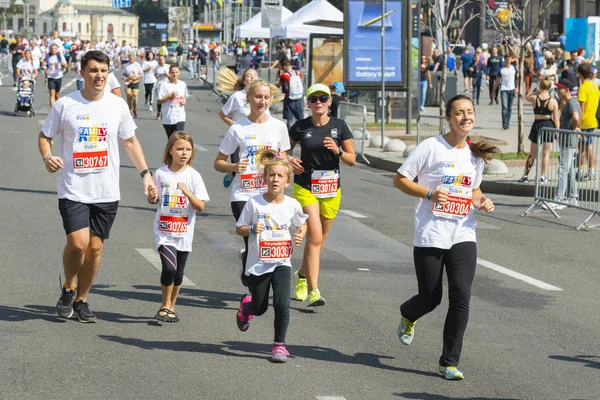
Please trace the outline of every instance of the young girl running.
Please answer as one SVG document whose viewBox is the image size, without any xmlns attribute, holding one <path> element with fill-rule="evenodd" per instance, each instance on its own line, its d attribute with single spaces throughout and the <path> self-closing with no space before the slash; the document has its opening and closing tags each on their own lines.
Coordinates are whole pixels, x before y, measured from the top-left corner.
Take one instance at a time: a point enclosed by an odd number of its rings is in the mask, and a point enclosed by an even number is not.
<svg viewBox="0 0 600 400">
<path fill-rule="evenodd" d="M 192 247 L 196 211 L 202 211 L 209 198 L 202 177 L 191 165 L 195 154 L 192 136 L 185 132 L 177 131 L 172 134 L 167 143 L 162 161 L 165 165 L 157 170 L 154 178 L 156 186 L 148 195 L 148 201 L 152 203 L 159 203 L 154 222 L 154 228 L 157 247 L 160 255 L 162 266 L 161 280 L 162 304 L 154 319 L 165 322 L 178 322 L 180 318 L 173 312 L 183 278 L 186 262 Z"/>
<path fill-rule="evenodd" d="M 284 191 L 290 184 L 293 172 L 286 153 L 273 150 L 265 150 L 258 158 L 259 168 L 264 167 L 263 176 L 267 184 L 267 192 L 251 198 L 244 207 L 236 225 L 237 234 L 244 237 L 250 236 L 248 252 L 246 273 L 251 295 L 243 295 L 236 317 L 238 328 L 242 331 L 246 331 L 253 316 L 263 315 L 268 308 L 270 286 L 273 290 L 273 304 L 275 312 L 275 331 L 271 361 L 279 363 L 286 362 L 289 354 L 285 346 L 285 341 L 289 318 L 291 266 L 290 259 L 293 250 L 292 241 L 297 247 L 301 244 L 306 231 L 305 220 L 309 217 L 304 214 L 298 201 L 284 195 Z M 297 227 L 292 239 L 289 230 L 291 224 Z"/>
</svg>

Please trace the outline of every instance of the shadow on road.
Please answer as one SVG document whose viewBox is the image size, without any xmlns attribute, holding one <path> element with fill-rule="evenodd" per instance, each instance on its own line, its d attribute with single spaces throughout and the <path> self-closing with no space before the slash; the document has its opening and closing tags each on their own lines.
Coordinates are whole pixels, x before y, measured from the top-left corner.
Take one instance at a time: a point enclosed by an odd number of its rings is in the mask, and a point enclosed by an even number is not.
<svg viewBox="0 0 600 400">
<path fill-rule="evenodd" d="M 228 303 L 232 302 L 235 303 L 240 301 L 241 295 L 236 293 L 229 293 L 212 291 L 182 287 L 180 290 L 180 296 L 177 301 L 177 306 L 185 306 L 216 309 L 233 310 L 237 310 L 237 308 L 228 307 Z M 111 289 L 111 286 L 105 285 L 97 285 L 91 288 L 92 293 L 122 300 L 137 300 L 155 303 L 158 307 L 162 300 L 161 291 L 159 286 L 145 285 L 133 285 L 134 290 L 128 291 Z"/>
<path fill-rule="evenodd" d="M 562 361 L 575 362 L 583 363 L 585 366 L 596 369 L 600 369 L 600 356 L 582 355 L 578 355 L 573 357 L 557 355 L 553 355 L 548 358 Z M 599 361 L 591 360 L 593 359 L 597 359 Z"/>
<path fill-rule="evenodd" d="M 4 187 L 0 187 L 0 191 L 7 191 L 21 193 L 29 193 L 42 194 L 46 194 L 50 195 L 57 196 L 57 192 L 55 191 L 34 190 L 30 189 L 12 188 Z"/>
<path fill-rule="evenodd" d="M 56 315 L 54 306 L 40 305 L 24 305 L 24 308 L 0 306 L 0 321 L 15 322 L 20 322 L 30 320 L 43 320 L 48 322 L 63 323 L 68 320 Z M 118 313 L 94 311 L 99 320 L 120 323 L 146 323 L 151 320 L 151 317 L 130 316 Z"/>
<path fill-rule="evenodd" d="M 451 397 L 438 394 L 426 393 L 411 392 L 407 393 L 395 393 L 392 395 L 408 399 L 433 400 L 512 400 L 512 398 L 501 398 L 479 397 Z"/>
</svg>

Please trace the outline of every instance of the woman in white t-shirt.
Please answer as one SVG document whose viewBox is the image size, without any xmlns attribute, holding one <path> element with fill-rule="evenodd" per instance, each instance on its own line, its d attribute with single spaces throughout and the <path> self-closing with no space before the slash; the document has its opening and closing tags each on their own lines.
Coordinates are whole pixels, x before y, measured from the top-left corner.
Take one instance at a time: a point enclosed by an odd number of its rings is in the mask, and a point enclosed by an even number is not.
<svg viewBox="0 0 600 400">
<path fill-rule="evenodd" d="M 232 126 L 243 118 L 248 116 L 250 112 L 250 107 L 246 99 L 246 89 L 254 80 L 258 79 L 258 75 L 255 69 L 251 68 L 245 70 L 232 88 L 225 88 L 224 91 L 236 91 L 229 98 L 219 113 L 220 118 L 229 126 Z M 227 173 L 224 178 L 223 183 L 226 188 L 230 186 L 235 176 L 235 172 L 231 173 Z M 234 152 L 231 156 L 231 162 L 235 163 L 239 161 L 239 156 L 238 152 Z M 229 72 L 229 69 L 224 69 L 223 72 Z"/>
<path fill-rule="evenodd" d="M 165 165 L 157 170 L 154 177 L 155 187 L 148 191 L 148 202 L 155 204 L 160 201 L 154 221 L 154 230 L 157 249 L 160 255 L 162 267 L 161 279 L 162 304 L 154 318 L 164 322 L 178 322 L 179 318 L 174 311 L 175 305 L 184 276 L 184 271 L 188 256 L 192 249 L 196 212 L 202 212 L 209 198 L 202 177 L 191 165 L 195 153 L 193 139 L 188 133 L 179 131 L 170 136 L 166 146 L 162 161 Z"/>
<path fill-rule="evenodd" d="M 158 62 L 154 58 L 154 54 L 150 51 L 146 53 L 146 59 L 143 61 L 142 68 L 144 72 L 143 80 L 145 91 L 145 106 L 147 106 L 149 111 L 153 112 L 152 104 L 154 95 L 155 85 L 157 81 L 156 74 L 156 67 L 158 66 Z"/>
<path fill-rule="evenodd" d="M 266 191 L 266 186 L 262 174 L 257 164 L 259 150 L 272 149 L 283 152 L 291 148 L 286 124 L 279 120 L 268 115 L 267 111 L 272 101 L 273 96 L 280 93 L 278 89 L 263 80 L 254 80 L 247 90 L 247 100 L 250 105 L 250 114 L 229 128 L 220 146 L 214 165 L 215 170 L 222 173 L 237 172 L 236 176 L 231 186 L 231 207 L 235 220 L 238 220 L 245 205 L 249 199 Z M 246 285 L 245 269 L 248 244 L 248 238 L 244 236 L 245 249 L 241 252 L 242 262 L 242 282 Z M 233 163 L 227 161 L 228 157 L 239 149 L 240 161 Z"/>
<path fill-rule="evenodd" d="M 169 65 L 166 64 L 166 57 L 162 55 L 158 57 L 158 65 L 156 66 L 155 73 L 157 79 L 156 86 L 156 94 L 158 99 L 158 93 L 163 83 L 168 81 Z M 157 101 L 157 112 L 156 119 L 161 121 L 162 117 L 161 112 L 162 108 L 162 104 Z"/>
<path fill-rule="evenodd" d="M 185 106 L 188 95 L 187 85 L 178 79 L 180 74 L 180 67 L 176 64 L 169 66 L 169 81 L 162 82 L 158 95 L 157 103 L 162 105 L 161 113 L 162 117 L 161 121 L 168 138 L 176 131 L 181 131 L 185 129 L 185 118 L 186 120 Z"/>
<path fill-rule="evenodd" d="M 491 213 L 494 209 L 494 203 L 484 196 L 479 188 L 482 178 L 484 164 L 496 154 L 500 154 L 500 150 L 483 141 L 471 142 L 468 133 L 473 129 L 475 122 L 475 110 L 471 99 L 464 95 L 458 95 L 449 100 L 446 106 L 446 118 L 450 126 L 450 132 L 426 140 L 419 144 L 400 168 L 394 179 L 394 186 L 409 195 L 417 198 L 415 213 L 414 258 L 419 293 L 402 304 L 400 308 L 402 317 L 397 331 L 401 344 L 408 345 L 413 341 L 415 321 L 437 308 L 442 299 L 442 272 L 445 267 L 448 278 L 449 306 L 443 333 L 443 351 L 439 361 L 439 374 L 447 379 L 458 380 L 464 379 L 463 374 L 456 368 L 461 354 L 463 338 L 468 321 L 470 296 L 477 260 L 474 208 Z"/>
<path fill-rule="evenodd" d="M 37 78 L 38 70 L 34 67 L 33 62 L 32 55 L 30 50 L 25 50 L 23 53 L 23 57 L 19 61 L 16 66 L 17 77 L 18 76 L 20 80 L 35 80 Z"/>
</svg>

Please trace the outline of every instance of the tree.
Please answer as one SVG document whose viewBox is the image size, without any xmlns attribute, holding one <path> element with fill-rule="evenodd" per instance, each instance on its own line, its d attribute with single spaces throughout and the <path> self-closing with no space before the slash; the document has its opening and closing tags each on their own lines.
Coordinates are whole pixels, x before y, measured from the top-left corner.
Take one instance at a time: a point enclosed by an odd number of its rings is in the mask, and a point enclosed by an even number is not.
<svg viewBox="0 0 600 400">
<path fill-rule="evenodd" d="M 140 23 L 164 23 L 168 22 L 168 14 L 161 6 L 161 2 L 158 1 L 156 2 L 140 0 L 133 0 L 132 3 L 132 7 L 127 10 L 138 16 Z"/>
<path fill-rule="evenodd" d="M 536 36 L 540 29 L 547 12 L 554 0 L 540 0 L 539 6 L 534 12 L 532 0 L 527 0 L 521 5 L 513 2 L 508 3 L 508 8 L 504 9 L 493 10 L 487 4 L 488 23 L 492 25 L 493 29 L 504 38 L 508 38 L 513 42 L 509 48 L 511 53 L 509 56 L 515 58 L 518 64 L 518 69 L 520 72 L 524 71 L 524 62 L 526 54 L 526 50 Z M 523 108 L 524 74 L 519 72 L 517 85 L 518 89 L 517 103 L 518 125 L 518 130 L 517 153 L 524 153 L 524 129 Z M 519 33 L 521 40 L 513 40 Z"/>
<path fill-rule="evenodd" d="M 429 7 L 433 14 L 433 18 L 427 18 L 426 24 L 432 33 L 437 33 L 433 38 L 434 42 L 444 58 L 444 66 L 447 65 L 447 37 L 449 46 L 456 45 L 466 27 L 472 21 L 479 17 L 479 13 L 471 13 L 463 24 L 455 29 L 457 33 L 454 38 L 449 38 L 448 34 L 453 24 L 457 11 L 466 9 L 466 5 L 472 2 L 472 0 L 427 0 Z M 439 113 L 443 116 L 445 112 L 445 100 L 447 73 L 447 67 L 442 68 L 442 76 L 440 88 L 440 100 Z"/>
</svg>

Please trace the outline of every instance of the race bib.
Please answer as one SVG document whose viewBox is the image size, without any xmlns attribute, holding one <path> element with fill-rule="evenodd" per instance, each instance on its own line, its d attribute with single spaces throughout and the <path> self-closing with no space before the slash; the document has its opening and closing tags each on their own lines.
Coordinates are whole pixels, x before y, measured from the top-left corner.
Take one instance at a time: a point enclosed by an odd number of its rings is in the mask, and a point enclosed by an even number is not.
<svg viewBox="0 0 600 400">
<path fill-rule="evenodd" d="M 174 236 L 183 236 L 183 234 L 187 233 L 188 225 L 188 216 L 180 216 L 160 215 L 159 220 L 159 231 L 163 232 L 168 233 Z"/>
<path fill-rule="evenodd" d="M 472 205 L 472 189 L 464 187 L 445 184 L 440 184 L 437 189 L 447 190 L 449 192 L 447 200 L 443 205 L 435 203 L 432 208 L 434 216 L 451 219 L 464 219 L 468 214 Z"/>
<path fill-rule="evenodd" d="M 311 192 L 315 197 L 320 198 L 331 198 L 336 196 L 338 188 L 339 176 L 339 172 L 332 170 L 317 170 L 312 172 L 311 177 Z"/>
<path fill-rule="evenodd" d="M 258 189 L 263 189 L 267 187 L 262 173 L 258 172 L 253 172 L 249 173 L 241 173 L 241 189 L 251 191 Z"/>
<path fill-rule="evenodd" d="M 258 254 L 261 261 L 268 263 L 282 262 L 290 258 L 293 252 L 293 248 L 291 236 L 289 230 L 266 230 L 259 235 L 258 244 Z"/>
<path fill-rule="evenodd" d="M 108 156 L 108 142 L 104 141 L 105 142 L 77 142 L 73 144 L 73 158 L 74 172 L 79 174 L 97 172 L 104 172 L 108 170 L 109 163 Z"/>
</svg>

